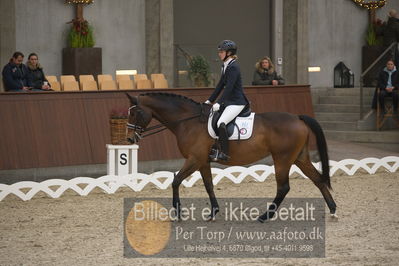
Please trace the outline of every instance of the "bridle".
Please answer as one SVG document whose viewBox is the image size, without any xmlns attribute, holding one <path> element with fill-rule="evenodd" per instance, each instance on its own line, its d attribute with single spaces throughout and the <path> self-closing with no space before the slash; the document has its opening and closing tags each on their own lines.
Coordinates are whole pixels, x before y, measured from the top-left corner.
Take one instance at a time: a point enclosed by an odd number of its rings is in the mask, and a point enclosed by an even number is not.
<svg viewBox="0 0 399 266">
<path fill-rule="evenodd" d="M 182 122 L 194 119 L 200 117 L 204 117 L 206 116 L 205 111 L 203 107 L 203 104 L 201 102 L 201 112 L 198 114 L 185 118 L 173 121 L 167 122 L 161 122 L 161 124 L 146 128 L 137 124 L 138 116 L 137 116 L 136 120 L 136 124 L 127 123 L 127 129 L 131 129 L 134 130 L 135 138 L 137 141 L 145 137 L 156 134 L 165 130 L 166 130 L 168 125 L 177 124 L 181 122 Z M 128 117 L 130 117 L 130 113 L 133 108 L 140 108 L 140 111 L 144 111 L 139 107 L 137 103 L 136 105 L 132 105 L 128 110 Z M 146 132 L 150 132 L 144 135 L 142 134 Z M 160 129 L 158 130 L 155 129 Z"/>
</svg>

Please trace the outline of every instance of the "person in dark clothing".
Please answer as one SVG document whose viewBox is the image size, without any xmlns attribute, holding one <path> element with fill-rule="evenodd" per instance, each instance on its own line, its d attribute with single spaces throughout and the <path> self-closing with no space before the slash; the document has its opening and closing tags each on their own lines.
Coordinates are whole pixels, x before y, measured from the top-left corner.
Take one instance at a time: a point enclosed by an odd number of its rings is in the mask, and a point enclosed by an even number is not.
<svg viewBox="0 0 399 266">
<path fill-rule="evenodd" d="M 397 115 L 398 111 L 398 101 L 399 77 L 399 73 L 396 68 L 394 64 L 393 60 L 388 60 L 386 66 L 380 73 L 378 77 L 377 86 L 380 90 L 380 94 L 379 94 L 377 99 L 377 93 L 375 93 L 373 101 L 373 108 L 376 109 L 377 107 L 377 100 L 378 100 L 382 111 L 381 114 L 383 115 L 385 112 L 385 97 L 392 97 L 393 101 L 393 106 L 394 114 Z"/>
<path fill-rule="evenodd" d="M 27 78 L 28 86 L 33 88 L 37 90 L 51 90 L 50 86 L 47 79 L 46 78 L 42 68 L 38 61 L 38 57 L 36 53 L 32 53 L 28 56 L 27 67 L 28 71 Z"/>
<path fill-rule="evenodd" d="M 388 20 L 385 27 L 383 37 L 383 42 L 384 46 L 388 47 L 390 45 L 395 42 L 399 42 L 399 20 L 398 15 L 396 10 L 392 9 L 391 11 L 390 9 L 388 16 Z"/>
<path fill-rule="evenodd" d="M 223 40 L 218 46 L 218 56 L 223 62 L 220 81 L 218 83 L 213 93 L 205 103 L 210 104 L 216 101 L 212 107 L 212 111 L 218 111 L 222 106 L 224 109 L 217 123 L 219 134 L 219 140 L 222 152 L 213 149 L 210 158 L 212 161 L 216 161 L 220 160 L 225 161 L 229 160 L 229 149 L 226 125 L 234 119 L 249 103 L 244 93 L 240 69 L 237 60 L 236 51 L 237 53 L 237 45 L 232 40 Z M 223 94 L 217 101 L 216 100 L 223 90 Z"/>
<path fill-rule="evenodd" d="M 14 92 L 24 92 L 29 91 L 29 87 L 27 81 L 27 75 L 28 71 L 26 65 L 22 64 L 24 56 L 21 52 L 15 52 L 7 65 L 5 65 L 2 71 L 3 80 L 5 88 L 5 91 Z"/>
<path fill-rule="evenodd" d="M 396 10 L 394 9 L 393 9 L 389 11 L 388 15 L 388 19 L 384 28 L 383 37 L 383 45 L 386 47 L 390 46 L 392 43 L 399 42 L 399 16 Z M 391 51 L 390 57 L 394 58 L 395 65 L 398 66 L 399 64 L 399 47 L 395 47 L 393 51 Z"/>
<path fill-rule="evenodd" d="M 256 68 L 255 72 L 254 72 L 252 85 L 284 85 L 284 79 L 280 76 L 279 76 L 275 70 L 275 68 L 270 58 L 268 57 L 264 57 L 257 62 L 255 66 Z"/>
</svg>

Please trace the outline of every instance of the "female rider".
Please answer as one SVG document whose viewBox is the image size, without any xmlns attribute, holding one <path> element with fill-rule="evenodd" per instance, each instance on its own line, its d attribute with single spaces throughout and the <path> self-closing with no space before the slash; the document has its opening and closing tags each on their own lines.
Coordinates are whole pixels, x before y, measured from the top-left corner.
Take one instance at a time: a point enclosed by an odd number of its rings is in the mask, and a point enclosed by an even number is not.
<svg viewBox="0 0 399 266">
<path fill-rule="evenodd" d="M 221 151 L 214 150 L 210 155 L 210 159 L 214 161 L 227 161 L 229 158 L 229 149 L 226 125 L 239 115 L 240 113 L 249 102 L 244 94 L 240 70 L 237 60 L 236 51 L 237 53 L 237 46 L 232 40 L 223 40 L 218 46 L 218 57 L 224 62 L 222 68 L 222 74 L 220 80 L 211 96 L 209 98 L 205 103 L 209 104 L 214 103 L 212 107 L 212 111 L 218 111 L 221 107 L 224 108 L 223 112 L 218 120 L 217 125 L 219 132 L 219 142 L 221 147 Z M 222 96 L 216 101 L 216 100 L 223 90 Z"/>
</svg>

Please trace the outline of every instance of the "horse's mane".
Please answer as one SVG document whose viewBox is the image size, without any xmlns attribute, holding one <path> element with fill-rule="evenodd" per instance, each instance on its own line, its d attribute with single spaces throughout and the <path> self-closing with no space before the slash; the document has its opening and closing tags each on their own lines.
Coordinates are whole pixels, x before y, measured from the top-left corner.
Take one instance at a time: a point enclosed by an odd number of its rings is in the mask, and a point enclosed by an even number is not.
<svg viewBox="0 0 399 266">
<path fill-rule="evenodd" d="M 159 92 L 150 92 L 146 93 L 143 93 L 138 96 L 146 96 L 164 98 L 172 98 L 177 100 L 181 100 L 185 102 L 191 103 L 196 105 L 200 105 L 200 103 L 195 101 L 194 100 L 182 95 L 175 94 L 171 93 Z"/>
</svg>

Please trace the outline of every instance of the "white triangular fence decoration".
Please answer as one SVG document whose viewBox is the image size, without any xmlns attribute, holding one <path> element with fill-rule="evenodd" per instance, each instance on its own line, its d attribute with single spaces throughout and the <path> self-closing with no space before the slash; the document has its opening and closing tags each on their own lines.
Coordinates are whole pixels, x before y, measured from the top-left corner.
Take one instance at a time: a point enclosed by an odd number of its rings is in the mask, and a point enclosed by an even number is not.
<svg viewBox="0 0 399 266">
<path fill-rule="evenodd" d="M 50 198 L 58 198 L 68 189 L 75 191 L 78 195 L 85 196 L 89 194 L 94 188 L 99 188 L 106 193 L 111 194 L 115 193 L 120 187 L 128 187 L 134 191 L 141 191 L 147 184 L 151 183 L 160 189 L 166 189 L 172 184 L 175 173 L 166 171 L 161 171 L 150 174 L 139 173 L 123 176 L 108 175 L 97 178 L 79 177 L 69 180 L 55 179 L 47 180 L 39 183 L 28 181 L 20 182 L 10 185 L 0 184 L 0 201 L 9 195 L 13 194 L 21 199 L 25 201 L 32 199 L 37 193 L 42 192 L 46 193 Z M 389 156 L 380 159 L 376 158 L 366 158 L 361 160 L 347 159 L 338 162 L 330 160 L 330 175 L 333 176 L 337 171 L 341 170 L 347 175 L 353 175 L 360 170 L 365 171 L 370 174 L 375 174 L 378 169 L 383 168 L 389 172 L 396 172 L 399 167 L 399 157 L 393 156 Z M 239 184 L 246 178 L 251 177 L 258 182 L 263 182 L 271 175 L 275 175 L 274 166 L 262 165 L 256 165 L 248 167 L 235 166 L 222 169 L 216 168 L 212 168 L 213 180 L 215 186 L 223 179 L 228 179 L 234 183 Z M 191 187 L 198 181 L 202 179 L 200 173 L 197 171 L 181 183 L 186 187 Z M 293 165 L 290 170 L 290 176 L 294 174 L 307 178 L 297 166 Z M 320 170 L 320 163 L 312 163 L 316 168 Z M 20 190 L 30 189 L 25 193 Z M 50 187 L 58 187 L 54 190 Z M 83 190 L 79 185 L 84 186 Z M 372 165 L 371 168 L 368 164 Z"/>
</svg>

